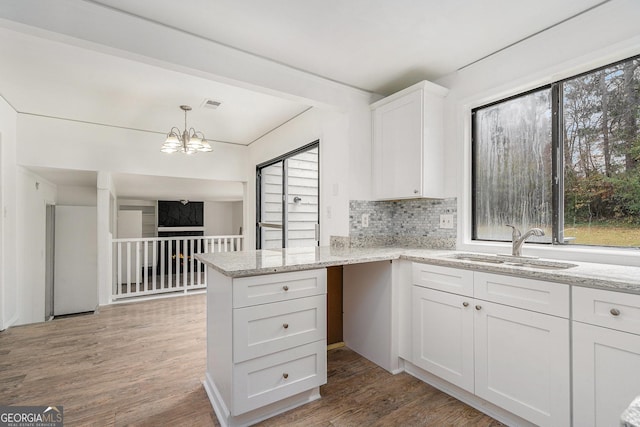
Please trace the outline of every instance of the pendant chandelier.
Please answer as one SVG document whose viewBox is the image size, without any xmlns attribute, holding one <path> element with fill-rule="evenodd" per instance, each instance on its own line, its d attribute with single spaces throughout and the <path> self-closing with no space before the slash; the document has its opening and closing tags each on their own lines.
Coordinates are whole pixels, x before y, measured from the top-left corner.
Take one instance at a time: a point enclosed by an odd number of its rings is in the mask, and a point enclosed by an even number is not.
<svg viewBox="0 0 640 427">
<path fill-rule="evenodd" d="M 184 110 L 185 118 L 184 132 L 176 127 L 172 127 L 160 151 L 167 153 L 173 153 L 179 151 L 186 154 L 193 154 L 199 152 L 211 152 L 212 148 L 205 138 L 203 133 L 187 127 L 187 112 L 193 109 L 189 106 L 181 104 L 180 109 Z"/>
</svg>

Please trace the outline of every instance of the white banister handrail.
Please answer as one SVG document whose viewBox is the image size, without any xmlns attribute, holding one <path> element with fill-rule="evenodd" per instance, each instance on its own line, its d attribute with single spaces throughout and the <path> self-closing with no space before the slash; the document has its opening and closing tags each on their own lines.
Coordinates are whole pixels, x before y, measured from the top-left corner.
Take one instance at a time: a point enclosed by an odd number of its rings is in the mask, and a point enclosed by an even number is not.
<svg viewBox="0 0 640 427">
<path fill-rule="evenodd" d="M 173 240 L 194 239 L 240 239 L 242 240 L 244 236 L 240 235 L 214 235 L 212 236 L 186 236 L 164 237 L 137 238 L 121 238 L 111 239 L 113 243 L 124 242 L 144 242 Z"/>
<path fill-rule="evenodd" d="M 140 238 L 122 238 L 112 239 L 113 257 L 115 269 L 112 296 L 113 300 L 171 292 L 180 292 L 187 293 L 188 290 L 205 288 L 207 271 L 203 263 L 195 258 L 194 254 L 237 251 L 243 250 L 243 235 L 215 235 L 213 236 L 184 236 Z"/>
</svg>

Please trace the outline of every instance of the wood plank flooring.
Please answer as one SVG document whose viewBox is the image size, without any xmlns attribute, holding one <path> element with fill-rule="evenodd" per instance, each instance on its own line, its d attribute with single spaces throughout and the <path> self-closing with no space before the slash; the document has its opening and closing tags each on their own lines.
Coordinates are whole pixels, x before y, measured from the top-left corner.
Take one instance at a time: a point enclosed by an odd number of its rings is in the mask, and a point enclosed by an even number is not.
<svg viewBox="0 0 640 427">
<path fill-rule="evenodd" d="M 105 307 L 97 314 L 69 317 L 49 322 L 12 328 L 0 333 L 0 405 L 63 405 L 66 426 L 219 426 L 202 385 L 205 370 L 206 342 L 206 297 L 202 294 Z M 329 351 L 328 364 L 328 383 L 321 388 L 322 399 L 263 422 L 262 426 L 500 426 L 498 422 L 406 374 L 392 375 L 345 347 Z"/>
</svg>

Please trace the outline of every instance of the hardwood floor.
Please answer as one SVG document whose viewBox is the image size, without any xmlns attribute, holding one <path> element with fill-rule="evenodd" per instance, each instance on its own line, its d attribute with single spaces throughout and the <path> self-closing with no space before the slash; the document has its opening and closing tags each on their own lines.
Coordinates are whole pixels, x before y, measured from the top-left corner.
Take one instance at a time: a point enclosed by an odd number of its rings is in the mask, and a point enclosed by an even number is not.
<svg viewBox="0 0 640 427">
<path fill-rule="evenodd" d="M 66 426 L 120 426 L 129 425 L 152 426 L 219 426 L 202 385 L 205 370 L 206 336 L 205 326 L 206 304 L 205 294 L 104 307 L 98 314 L 69 317 L 45 323 L 10 328 L 0 334 L 0 405 L 63 405 Z M 392 375 L 345 347 L 329 351 L 328 383 L 321 388 L 322 399 L 263 422 L 262 426 L 370 426 L 500 426 L 498 422 L 406 374 Z"/>
</svg>

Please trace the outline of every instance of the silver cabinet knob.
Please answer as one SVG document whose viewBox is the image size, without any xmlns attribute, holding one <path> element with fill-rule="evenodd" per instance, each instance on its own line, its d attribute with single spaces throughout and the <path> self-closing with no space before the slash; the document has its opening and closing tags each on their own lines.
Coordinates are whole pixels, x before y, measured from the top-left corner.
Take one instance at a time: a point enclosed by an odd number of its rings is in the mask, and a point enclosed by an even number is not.
<svg viewBox="0 0 640 427">
<path fill-rule="evenodd" d="M 417 189 L 412 192 L 415 194 L 419 194 L 419 189 L 418 191 Z"/>
<path fill-rule="evenodd" d="M 289 326 L 288 323 L 284 323 L 283 326 L 284 329 L 288 329 Z"/>
<path fill-rule="evenodd" d="M 463 302 L 463 304 L 461 304 L 465 307 L 468 307 L 469 305 L 469 303 L 467 302 Z"/>
<path fill-rule="evenodd" d="M 619 316 L 621 312 L 620 311 L 620 310 L 616 308 L 612 308 L 610 311 L 610 314 L 614 316 Z"/>
<path fill-rule="evenodd" d="M 290 288 L 286 285 L 284 285 L 282 289 L 285 291 L 288 291 L 289 289 Z"/>
<path fill-rule="evenodd" d="M 479 311 L 479 309 L 480 311 L 482 307 L 480 305 L 476 305 L 475 308 L 475 309 Z"/>
<path fill-rule="evenodd" d="M 285 380 L 288 379 L 289 374 L 287 373 L 283 373 L 283 375 L 282 375 Z"/>
</svg>

